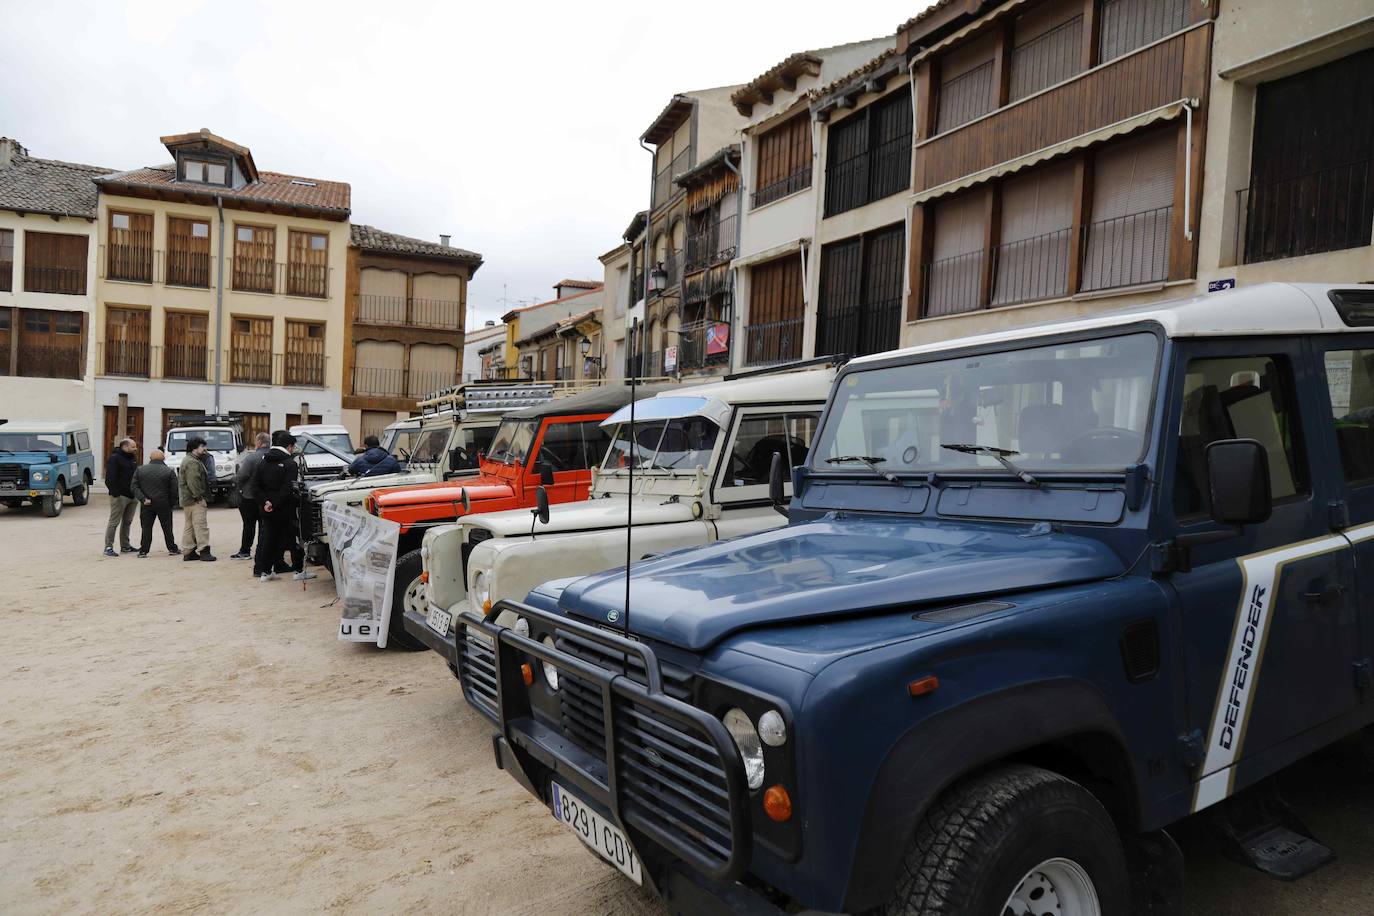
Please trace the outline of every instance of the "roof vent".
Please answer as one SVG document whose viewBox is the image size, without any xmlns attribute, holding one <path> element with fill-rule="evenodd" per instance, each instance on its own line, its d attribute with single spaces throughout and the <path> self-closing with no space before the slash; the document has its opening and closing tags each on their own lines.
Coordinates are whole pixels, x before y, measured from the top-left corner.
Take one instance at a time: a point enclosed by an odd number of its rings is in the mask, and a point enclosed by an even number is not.
<svg viewBox="0 0 1374 916">
<path fill-rule="evenodd" d="M 289 180 L 291 184 L 306 187 L 318 187 L 318 182 L 301 178 L 293 178 Z"/>
<path fill-rule="evenodd" d="M 439 239 L 442 246 L 446 248 L 450 247 L 450 243 L 451 235 L 447 234 L 440 234 Z"/>
</svg>

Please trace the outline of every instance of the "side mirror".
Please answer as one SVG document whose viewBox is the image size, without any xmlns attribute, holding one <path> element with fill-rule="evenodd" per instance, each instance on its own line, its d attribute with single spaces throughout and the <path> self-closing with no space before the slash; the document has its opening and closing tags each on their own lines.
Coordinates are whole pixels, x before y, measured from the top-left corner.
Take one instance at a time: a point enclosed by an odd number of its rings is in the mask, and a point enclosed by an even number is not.
<svg viewBox="0 0 1374 916">
<path fill-rule="evenodd" d="M 465 487 L 463 487 L 460 492 L 461 496 L 461 503 L 465 514 L 471 513 L 471 504 L 469 496 Z"/>
<path fill-rule="evenodd" d="M 540 524 L 548 524 L 550 517 L 550 513 L 548 495 L 545 487 L 541 485 L 536 489 L 536 502 L 535 515 Z"/>
<path fill-rule="evenodd" d="M 1257 440 L 1251 439 L 1216 440 L 1206 446 L 1205 455 L 1213 519 L 1222 524 L 1238 526 L 1262 523 L 1270 517 L 1272 502 L 1267 452 Z"/>
<path fill-rule="evenodd" d="M 769 499 L 773 509 L 785 517 L 790 517 L 784 498 L 784 460 L 781 453 L 774 453 L 771 461 L 769 479 Z"/>
<path fill-rule="evenodd" d="M 535 462 L 534 469 L 539 477 L 541 488 L 545 486 L 551 486 L 555 484 L 555 480 L 553 472 L 549 465 L 543 462 Z"/>
</svg>

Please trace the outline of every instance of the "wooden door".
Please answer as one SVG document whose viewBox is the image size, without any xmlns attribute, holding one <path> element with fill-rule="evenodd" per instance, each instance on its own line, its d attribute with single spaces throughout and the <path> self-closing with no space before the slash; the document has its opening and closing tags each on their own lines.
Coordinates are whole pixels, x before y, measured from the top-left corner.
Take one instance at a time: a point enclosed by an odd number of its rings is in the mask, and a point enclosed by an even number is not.
<svg viewBox="0 0 1374 916">
<path fill-rule="evenodd" d="M 286 321 L 285 385 L 323 386 L 325 382 L 324 325 L 320 323 L 297 321 Z"/>
<path fill-rule="evenodd" d="M 235 316 L 232 320 L 230 364 L 230 381 L 245 383 L 271 384 L 271 371 L 272 319 L 268 317 L 245 317 Z"/>
<path fill-rule="evenodd" d="M 104 406 L 104 439 L 105 451 L 101 454 L 102 458 L 113 451 L 116 441 L 125 436 L 132 437 L 139 445 L 137 459 L 141 462 L 143 455 L 144 413 L 142 407 L 129 406 L 126 411 L 126 424 L 123 430 L 118 429 L 118 406 Z"/>
</svg>

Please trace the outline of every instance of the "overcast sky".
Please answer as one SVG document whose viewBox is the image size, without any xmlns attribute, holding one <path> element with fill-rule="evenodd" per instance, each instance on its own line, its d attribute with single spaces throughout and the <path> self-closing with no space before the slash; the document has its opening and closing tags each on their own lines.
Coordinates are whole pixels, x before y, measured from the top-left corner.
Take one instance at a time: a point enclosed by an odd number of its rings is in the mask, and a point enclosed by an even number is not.
<svg viewBox="0 0 1374 916">
<path fill-rule="evenodd" d="M 18 138 L 33 155 L 125 169 L 169 161 L 157 137 L 205 128 L 252 149 L 258 168 L 351 183 L 353 220 L 429 240 L 449 232 L 455 245 L 481 252 L 485 260 L 469 290 L 469 328 L 500 315 L 511 304 L 548 298 L 561 277 L 601 279 L 599 255 L 614 247 L 633 214 L 648 203 L 649 158 L 636 140 L 674 92 L 746 82 L 793 52 L 890 34 L 929 1 L 860 3 L 700 0 L 690 3 L 603 2 L 365 3 L 235 3 L 0 0 L 0 135 Z"/>
</svg>

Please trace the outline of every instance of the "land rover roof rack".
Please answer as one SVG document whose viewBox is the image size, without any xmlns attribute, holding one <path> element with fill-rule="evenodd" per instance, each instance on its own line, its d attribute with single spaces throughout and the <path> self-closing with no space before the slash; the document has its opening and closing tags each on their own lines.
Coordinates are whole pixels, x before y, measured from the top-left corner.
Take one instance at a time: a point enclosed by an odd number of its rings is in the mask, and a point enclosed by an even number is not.
<svg viewBox="0 0 1374 916">
<path fill-rule="evenodd" d="M 182 414 L 172 416 L 169 421 L 171 426 L 180 426 L 202 424 L 243 424 L 243 414 Z"/>
<path fill-rule="evenodd" d="M 502 380 L 485 380 L 480 383 L 468 383 L 436 391 L 418 403 L 422 416 L 429 416 L 445 411 L 461 410 L 466 413 L 484 413 L 499 412 L 539 404 L 559 395 L 556 383 Z"/>
<path fill-rule="evenodd" d="M 803 369 L 832 366 L 837 367 L 841 366 L 848 361 L 849 357 L 843 354 L 835 354 L 788 362 L 725 375 L 723 380 L 730 381 Z"/>
</svg>

